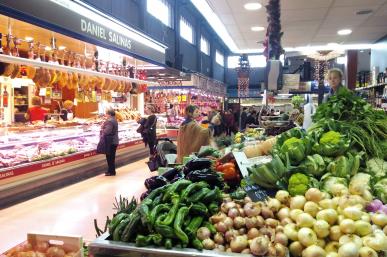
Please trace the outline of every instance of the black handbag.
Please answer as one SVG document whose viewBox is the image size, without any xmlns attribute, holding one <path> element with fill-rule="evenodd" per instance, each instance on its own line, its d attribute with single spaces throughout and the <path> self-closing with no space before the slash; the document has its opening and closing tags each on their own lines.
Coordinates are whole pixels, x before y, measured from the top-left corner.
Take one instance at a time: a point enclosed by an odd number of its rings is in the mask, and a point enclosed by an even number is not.
<svg viewBox="0 0 387 257">
<path fill-rule="evenodd" d="M 158 170 L 159 166 L 159 163 L 156 155 L 152 155 L 154 156 L 151 156 L 149 161 L 147 162 L 146 162 L 150 171 L 152 172 Z"/>
</svg>

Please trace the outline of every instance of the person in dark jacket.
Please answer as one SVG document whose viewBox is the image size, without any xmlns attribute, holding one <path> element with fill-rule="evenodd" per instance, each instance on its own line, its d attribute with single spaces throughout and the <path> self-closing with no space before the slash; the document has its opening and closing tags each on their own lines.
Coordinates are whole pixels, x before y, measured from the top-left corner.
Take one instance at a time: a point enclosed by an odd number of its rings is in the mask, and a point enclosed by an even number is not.
<svg viewBox="0 0 387 257">
<path fill-rule="evenodd" d="M 246 126 L 253 125 L 257 125 L 257 114 L 255 110 L 252 110 L 249 116 L 247 117 L 246 122 Z"/>
<path fill-rule="evenodd" d="M 115 159 L 117 147 L 119 143 L 118 132 L 118 123 L 115 117 L 115 111 L 112 109 L 108 109 L 106 112 L 107 119 L 106 120 L 103 124 L 100 133 L 100 138 L 104 138 L 106 146 L 106 158 L 108 166 L 108 170 L 105 174 L 105 176 L 115 176 L 116 174 L 115 163 Z"/>
<path fill-rule="evenodd" d="M 243 107 L 241 115 L 240 130 L 242 131 L 246 129 L 246 124 L 248 123 L 246 123 L 248 115 L 247 112 L 247 107 Z"/>
<path fill-rule="evenodd" d="M 144 125 L 143 137 L 145 137 L 149 147 L 151 157 L 155 153 L 155 149 L 154 149 L 157 142 L 156 128 L 157 124 L 157 119 L 153 106 L 148 106 L 146 110 L 149 115 L 145 124 Z"/>
</svg>

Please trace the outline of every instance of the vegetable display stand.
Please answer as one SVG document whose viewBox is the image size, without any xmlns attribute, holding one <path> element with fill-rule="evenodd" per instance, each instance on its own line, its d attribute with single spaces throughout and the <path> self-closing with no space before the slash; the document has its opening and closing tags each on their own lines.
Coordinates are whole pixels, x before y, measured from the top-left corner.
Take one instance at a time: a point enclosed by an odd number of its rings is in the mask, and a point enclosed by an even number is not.
<svg viewBox="0 0 387 257">
<path fill-rule="evenodd" d="M 243 256 L 252 256 L 247 254 L 232 253 L 220 252 L 209 250 L 204 250 L 200 251 L 190 248 L 180 248 L 166 249 L 162 247 L 136 247 L 134 243 L 129 243 L 113 241 L 109 240 L 109 234 L 105 233 L 100 237 L 95 240 L 89 244 L 89 255 L 95 257 L 109 257 L 107 256 L 116 257 L 170 257 L 174 256 L 179 257 L 193 257 L 191 256 L 200 257 L 213 257 L 228 256 L 232 257 Z"/>
</svg>

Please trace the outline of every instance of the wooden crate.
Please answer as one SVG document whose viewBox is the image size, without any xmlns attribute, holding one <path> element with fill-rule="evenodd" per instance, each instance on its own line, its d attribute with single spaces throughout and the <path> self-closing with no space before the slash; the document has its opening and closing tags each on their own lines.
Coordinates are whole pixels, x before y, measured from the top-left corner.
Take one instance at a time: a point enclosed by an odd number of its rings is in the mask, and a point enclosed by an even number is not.
<svg viewBox="0 0 387 257">
<path fill-rule="evenodd" d="M 66 253 L 72 252 L 74 257 L 84 257 L 83 250 L 83 242 L 82 237 L 79 236 L 61 235 L 39 234 L 33 233 L 27 233 L 27 239 L 25 242 L 21 243 L 2 254 L 0 254 L 0 257 L 5 257 L 18 256 L 14 253 L 18 252 L 23 251 L 22 249 L 26 246 L 30 244 L 32 246 L 32 250 L 35 250 L 35 246 L 37 245 L 37 242 L 48 242 L 49 247 L 56 246 L 61 247 Z M 29 250 L 24 250 L 27 251 Z"/>
</svg>

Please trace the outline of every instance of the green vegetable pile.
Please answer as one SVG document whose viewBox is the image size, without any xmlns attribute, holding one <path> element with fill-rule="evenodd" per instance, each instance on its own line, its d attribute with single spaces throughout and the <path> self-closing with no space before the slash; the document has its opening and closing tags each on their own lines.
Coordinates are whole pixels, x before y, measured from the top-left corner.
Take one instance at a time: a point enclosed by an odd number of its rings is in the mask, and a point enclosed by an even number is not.
<svg viewBox="0 0 387 257">
<path fill-rule="evenodd" d="M 219 211 L 219 204 L 222 198 L 222 192 L 218 187 L 210 188 L 207 182 L 201 181 L 195 183 L 189 180 L 181 179 L 174 183 L 153 190 L 130 214 L 126 213 L 118 213 L 112 220 L 108 227 L 113 241 L 133 242 L 139 247 L 143 247 L 151 245 L 162 246 L 169 249 L 175 246 L 184 247 L 191 246 L 199 250 L 203 249 L 201 241 L 196 238 L 196 232 L 199 227 L 210 225 L 206 223 L 207 218 Z"/>
</svg>

